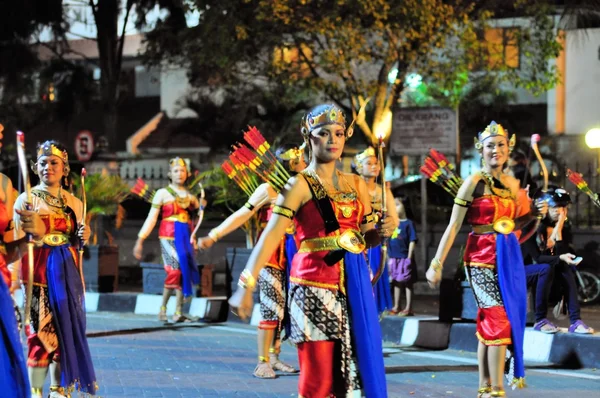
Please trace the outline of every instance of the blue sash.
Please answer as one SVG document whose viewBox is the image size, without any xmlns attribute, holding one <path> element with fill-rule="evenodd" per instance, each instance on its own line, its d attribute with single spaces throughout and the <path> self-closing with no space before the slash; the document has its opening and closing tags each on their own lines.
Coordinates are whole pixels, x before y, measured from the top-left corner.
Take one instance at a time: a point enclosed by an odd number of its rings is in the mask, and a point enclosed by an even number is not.
<svg viewBox="0 0 600 398">
<path fill-rule="evenodd" d="M 344 263 L 346 275 L 346 288 L 349 308 L 350 328 L 352 337 L 354 354 L 356 354 L 359 373 L 365 395 L 370 398 L 387 398 L 387 391 L 383 358 L 382 337 L 377 310 L 375 305 L 368 267 L 363 254 L 354 254 L 346 252 L 344 259 Z"/>
<path fill-rule="evenodd" d="M 380 313 L 393 308 L 393 304 L 391 295 L 391 291 L 389 281 L 389 271 L 388 273 L 387 262 L 379 279 L 373 288 L 375 296 L 377 311 Z M 368 249 L 367 253 L 369 265 L 373 274 L 377 272 L 379 268 L 381 259 L 381 245 Z"/>
<path fill-rule="evenodd" d="M 49 300 L 59 343 L 60 357 L 61 385 L 68 388 L 72 386 L 78 391 L 94 395 L 97 389 L 96 378 L 86 336 L 86 322 L 84 294 L 80 276 L 69 244 L 60 246 L 51 247 L 47 263 L 47 273 Z"/>
<path fill-rule="evenodd" d="M 182 292 L 185 298 L 193 295 L 193 285 L 198 285 L 200 282 L 200 277 L 197 265 L 195 262 L 193 249 L 190 243 L 190 234 L 189 225 L 186 223 L 178 222 L 174 222 L 174 244 L 179 260 L 179 265 L 182 276 Z"/>
<path fill-rule="evenodd" d="M 15 310 L 13 306 L 13 301 L 4 280 L 0 276 L 0 389 L 2 392 L 2 396 L 18 398 L 26 398 L 30 397 L 30 391 L 29 380 L 24 359 L 22 346 L 20 340 L 15 315 Z"/>
</svg>

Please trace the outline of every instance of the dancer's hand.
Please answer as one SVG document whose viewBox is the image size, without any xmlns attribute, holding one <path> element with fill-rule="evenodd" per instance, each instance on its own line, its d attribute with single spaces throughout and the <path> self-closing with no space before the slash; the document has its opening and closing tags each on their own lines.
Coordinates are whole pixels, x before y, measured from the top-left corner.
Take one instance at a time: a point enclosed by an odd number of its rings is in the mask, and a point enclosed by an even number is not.
<svg viewBox="0 0 600 398">
<path fill-rule="evenodd" d="M 548 213 L 548 204 L 546 201 L 542 200 L 537 200 L 536 202 L 535 200 L 535 205 L 536 215 L 541 218 L 545 218 L 547 213 Z"/>
<path fill-rule="evenodd" d="M 26 233 L 32 234 L 34 239 L 37 240 L 41 239 L 46 233 L 46 227 L 44 223 L 37 212 L 26 210 L 14 209 L 20 217 L 20 228 Z"/>
<path fill-rule="evenodd" d="M 207 236 L 200 238 L 197 242 L 197 246 L 201 249 L 207 249 L 213 246 L 215 242 L 213 239 L 208 236 Z"/>
<path fill-rule="evenodd" d="M 239 287 L 236 291 L 228 301 L 231 308 L 231 311 L 241 319 L 246 320 L 252 316 L 253 308 L 254 304 L 252 294 L 252 289 L 247 289 Z"/>
<path fill-rule="evenodd" d="M 78 237 L 86 243 L 89 239 L 91 235 L 91 231 L 90 227 L 84 224 L 80 224 L 78 227 L 77 234 Z"/>
<path fill-rule="evenodd" d="M 194 251 L 196 251 L 198 250 L 198 246 L 196 236 L 194 235 L 193 234 L 190 238 L 190 243 L 192 246 Z"/>
<path fill-rule="evenodd" d="M 389 216 L 386 216 L 385 218 L 381 220 L 380 230 L 380 234 L 385 237 L 390 237 L 393 233 L 396 227 L 397 227 L 394 222 L 393 218 Z"/>
<path fill-rule="evenodd" d="M 143 240 L 139 238 L 138 238 L 136 242 L 134 247 L 133 252 L 134 257 L 138 260 L 140 260 L 142 259 L 143 247 Z"/>
<path fill-rule="evenodd" d="M 431 289 L 437 288 L 442 278 L 442 273 L 443 267 L 439 261 L 434 257 L 431 264 L 426 273 L 426 278 Z"/>
</svg>

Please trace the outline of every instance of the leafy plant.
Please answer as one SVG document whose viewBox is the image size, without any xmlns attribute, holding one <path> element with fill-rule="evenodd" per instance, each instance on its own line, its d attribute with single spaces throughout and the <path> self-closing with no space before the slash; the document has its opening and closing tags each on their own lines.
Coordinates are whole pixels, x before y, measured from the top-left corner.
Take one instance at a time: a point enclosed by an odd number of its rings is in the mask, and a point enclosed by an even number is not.
<svg viewBox="0 0 600 398">
<path fill-rule="evenodd" d="M 91 227 L 92 231 L 91 244 L 97 244 L 98 239 L 97 232 L 97 219 L 99 215 L 117 215 L 116 225 L 119 227 L 124 217 L 124 209 L 119 205 L 129 193 L 130 188 L 128 184 L 124 182 L 120 176 L 116 175 L 109 175 L 106 173 L 88 175 L 85 179 L 85 188 L 87 208 L 87 213 L 85 223 Z M 76 196 L 81 197 L 81 180 L 79 176 L 73 176 L 73 189 Z"/>
</svg>

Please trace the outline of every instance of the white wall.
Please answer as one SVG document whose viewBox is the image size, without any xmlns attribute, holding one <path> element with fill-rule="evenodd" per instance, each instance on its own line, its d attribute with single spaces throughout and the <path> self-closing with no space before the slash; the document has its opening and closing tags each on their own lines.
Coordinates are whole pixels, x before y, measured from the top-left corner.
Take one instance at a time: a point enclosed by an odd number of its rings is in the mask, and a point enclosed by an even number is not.
<svg viewBox="0 0 600 398">
<path fill-rule="evenodd" d="M 155 97 L 161 95 L 161 75 L 159 71 L 154 69 L 149 69 L 142 65 L 137 65 L 135 68 L 135 97 Z"/>
<path fill-rule="evenodd" d="M 567 33 L 566 42 L 566 70 L 564 78 L 565 88 L 565 134 L 583 134 L 593 127 L 600 127 L 600 29 L 591 29 L 586 31 L 571 31 Z"/>
<path fill-rule="evenodd" d="M 190 115 L 182 115 L 180 111 L 181 107 L 178 102 L 187 95 L 190 90 L 190 86 L 188 82 L 187 73 L 186 69 L 166 66 L 161 69 L 160 102 L 161 110 L 166 112 L 168 117 L 172 118 L 176 116 L 183 117 L 190 117 Z"/>
</svg>

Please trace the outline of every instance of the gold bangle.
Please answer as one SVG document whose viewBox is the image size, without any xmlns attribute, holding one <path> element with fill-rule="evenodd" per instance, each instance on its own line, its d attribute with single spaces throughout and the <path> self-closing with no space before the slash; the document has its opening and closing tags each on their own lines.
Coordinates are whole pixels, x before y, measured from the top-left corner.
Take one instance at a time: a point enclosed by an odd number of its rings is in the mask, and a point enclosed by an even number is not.
<svg viewBox="0 0 600 398">
<path fill-rule="evenodd" d="M 439 260 L 439 259 L 434 257 L 432 260 L 430 265 L 432 269 L 437 272 L 437 271 L 441 271 L 443 268 L 443 266 Z"/>
<path fill-rule="evenodd" d="M 254 289 L 256 285 L 256 280 L 252 274 L 248 269 L 244 269 L 239 277 L 238 286 L 245 289 L 249 289 L 254 290 Z"/>
<path fill-rule="evenodd" d="M 214 228 L 208 234 L 209 237 L 216 243 L 219 239 L 219 235 Z"/>
</svg>

